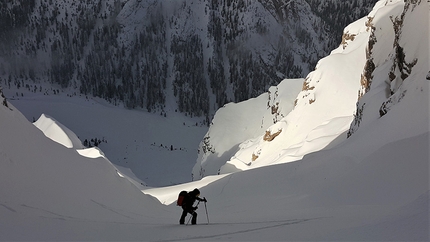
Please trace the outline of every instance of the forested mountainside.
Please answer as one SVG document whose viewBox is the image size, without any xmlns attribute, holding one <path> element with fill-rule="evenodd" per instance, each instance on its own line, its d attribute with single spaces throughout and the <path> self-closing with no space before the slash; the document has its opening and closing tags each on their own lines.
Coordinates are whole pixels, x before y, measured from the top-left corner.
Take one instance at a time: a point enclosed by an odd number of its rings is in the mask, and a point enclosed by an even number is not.
<svg viewBox="0 0 430 242">
<path fill-rule="evenodd" d="M 142 109 L 163 114 L 170 111 L 178 111 L 193 116 L 204 116 L 208 122 L 216 110 L 228 102 L 237 102 L 257 96 L 285 78 L 303 77 L 313 69 L 318 59 L 326 55 L 340 43 L 343 26 L 367 14 L 376 1 L 372 0 L 319 1 L 315 0 L 158 0 L 87 0 L 83 1 L 63 0 L 26 0 L 4 1 L 0 2 L 0 82 L 2 86 L 17 85 L 36 91 L 42 91 L 41 85 L 47 82 L 59 88 L 75 89 L 76 93 L 101 97 L 117 104 L 123 103 L 126 107 Z"/>
</svg>

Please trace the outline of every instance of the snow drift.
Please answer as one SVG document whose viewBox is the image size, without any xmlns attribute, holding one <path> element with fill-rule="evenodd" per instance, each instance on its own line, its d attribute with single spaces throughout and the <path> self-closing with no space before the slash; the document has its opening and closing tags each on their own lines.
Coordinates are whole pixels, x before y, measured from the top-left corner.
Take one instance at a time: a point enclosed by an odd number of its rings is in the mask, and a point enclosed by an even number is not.
<svg viewBox="0 0 430 242">
<path fill-rule="evenodd" d="M 33 124 L 38 128 L 49 138 L 63 145 L 68 148 L 84 148 L 79 138 L 69 129 L 48 115 L 42 114 L 38 120 Z"/>
</svg>

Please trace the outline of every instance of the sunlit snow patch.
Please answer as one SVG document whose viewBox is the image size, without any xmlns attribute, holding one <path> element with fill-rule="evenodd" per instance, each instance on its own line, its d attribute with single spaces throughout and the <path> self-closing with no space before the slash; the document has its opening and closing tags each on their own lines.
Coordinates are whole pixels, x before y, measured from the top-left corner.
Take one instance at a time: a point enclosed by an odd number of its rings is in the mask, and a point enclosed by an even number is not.
<svg viewBox="0 0 430 242">
<path fill-rule="evenodd" d="M 142 186 L 146 186 L 146 184 L 140 180 L 134 175 L 132 171 L 124 168 L 113 165 L 101 150 L 97 147 L 86 148 L 82 143 L 75 133 L 62 124 L 51 117 L 47 115 L 42 114 L 38 120 L 33 124 L 43 132 L 45 136 L 54 141 L 68 148 L 73 148 L 82 156 L 88 158 L 94 159 L 99 158 L 103 158 L 113 166 L 114 166 L 119 176 L 127 179 L 139 188 Z"/>
<path fill-rule="evenodd" d="M 76 134 L 53 118 L 47 115 L 42 114 L 38 120 L 34 124 L 37 128 L 41 130 L 45 135 L 45 136 L 58 143 L 68 148 L 73 148 L 80 149 L 84 147 L 79 139 Z"/>
<path fill-rule="evenodd" d="M 104 154 L 100 149 L 96 147 L 91 147 L 93 148 L 79 149 L 75 150 L 82 156 L 89 158 L 100 158 L 98 157 L 106 158 Z"/>
<path fill-rule="evenodd" d="M 222 174 L 224 175 L 208 176 L 200 180 L 182 184 L 171 186 L 158 188 L 154 188 L 143 190 L 141 191 L 144 193 L 152 196 L 159 200 L 163 205 L 169 205 L 175 202 L 178 196 L 179 192 L 183 190 L 190 191 L 195 188 L 199 189 L 208 185 L 230 174 Z"/>
</svg>

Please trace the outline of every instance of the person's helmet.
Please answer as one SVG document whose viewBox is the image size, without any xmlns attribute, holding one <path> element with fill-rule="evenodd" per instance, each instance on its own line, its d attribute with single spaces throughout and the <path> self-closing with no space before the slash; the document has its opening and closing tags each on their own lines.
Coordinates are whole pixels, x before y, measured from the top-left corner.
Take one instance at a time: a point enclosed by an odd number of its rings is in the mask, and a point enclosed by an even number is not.
<svg viewBox="0 0 430 242">
<path fill-rule="evenodd" d="M 192 192 L 196 197 L 200 195 L 200 192 L 196 187 Z"/>
</svg>

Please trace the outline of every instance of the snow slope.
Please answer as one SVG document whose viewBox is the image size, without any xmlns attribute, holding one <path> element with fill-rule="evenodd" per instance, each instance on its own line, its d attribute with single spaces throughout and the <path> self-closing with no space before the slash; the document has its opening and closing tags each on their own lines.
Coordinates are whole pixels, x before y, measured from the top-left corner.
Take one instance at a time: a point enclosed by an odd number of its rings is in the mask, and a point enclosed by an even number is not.
<svg viewBox="0 0 430 242">
<path fill-rule="evenodd" d="M 429 241 L 429 154 L 430 146 L 429 107 L 428 103 L 430 84 L 426 77 L 428 70 L 428 57 L 421 52 L 428 53 L 428 38 L 414 40 L 414 45 L 408 45 L 407 39 L 416 36 L 428 36 L 428 27 L 411 29 L 411 23 L 428 19 L 429 7 L 425 1 L 417 1 L 410 6 L 400 1 L 379 1 L 377 11 L 382 19 L 404 14 L 402 32 L 409 35 L 400 35 L 406 62 L 412 56 L 419 59 L 391 96 L 380 97 L 381 93 L 366 92 L 360 100 L 367 107 L 379 107 L 396 94 L 397 90 L 406 91 L 402 98 L 391 102 L 385 114 L 380 115 L 379 109 L 365 108 L 362 115 L 363 121 L 348 139 L 320 150 L 315 150 L 311 144 L 301 160 L 294 162 L 286 162 L 233 173 L 210 177 L 188 184 L 143 191 L 155 196 L 167 206 L 161 205 L 156 199 L 144 194 L 126 179 L 120 177 L 109 161 L 102 158 L 88 158 L 48 138 L 13 106 L 0 106 L 0 240 L 46 240 L 181 241 L 187 240 L 208 241 L 330 241 L 334 240 L 385 241 Z M 182 210 L 171 203 L 180 190 L 198 187 L 208 200 L 207 206 L 208 218 L 204 206 L 200 203 L 198 222 L 208 226 L 181 226 L 177 224 Z M 378 64 L 375 69 L 371 89 L 380 87 L 376 85 L 387 69 L 397 59 L 394 55 L 376 56 L 376 48 L 372 55 Z M 334 128 L 329 124 L 320 127 L 316 135 L 333 134 Z"/>
<path fill-rule="evenodd" d="M 197 157 L 197 147 L 208 127 L 201 125 L 199 118 L 190 118 L 178 113 L 173 113 L 165 117 L 135 110 L 129 110 L 111 105 L 101 99 L 76 96 L 71 93 L 63 92 L 54 95 L 47 91 L 49 95 L 31 92 L 22 88 L 18 90 L 10 89 L 4 89 L 5 94 L 13 105 L 17 107 L 29 120 L 35 120 L 43 114 L 54 118 L 57 122 L 62 124 L 75 133 L 81 141 L 95 139 L 106 140 L 98 146 L 109 160 L 124 172 L 130 168 L 137 178 L 149 186 L 164 186 L 191 181 L 191 171 Z M 134 176 L 128 170 L 129 176 Z"/>
<path fill-rule="evenodd" d="M 214 240 L 360 240 L 428 240 L 429 196 L 428 168 L 429 132 L 388 143 L 380 135 L 401 128 L 406 124 L 394 119 L 391 123 L 384 120 L 379 120 L 363 131 L 350 138 L 349 142 L 335 148 L 305 156 L 302 161 L 260 168 L 218 177 L 216 182 L 206 182 L 208 178 L 180 187 L 160 188 L 158 194 L 176 196 L 179 190 L 200 187 L 202 195 L 208 198 L 209 226 L 180 226 L 176 224 L 181 210 L 173 205 L 163 207 L 152 199 L 144 195 L 125 179 L 120 177 L 109 163 L 101 158 L 91 159 L 80 156 L 76 152 L 48 139 L 12 107 L 13 111 L 0 106 L 1 122 L 1 142 L 1 173 L 0 240 L 122 240 L 164 241 L 191 240 L 207 241 Z M 204 207 L 200 205 L 198 222 L 207 223 Z M 384 143 L 380 149 L 367 148 Z M 394 111 L 390 115 L 402 114 Z"/>
<path fill-rule="evenodd" d="M 200 153 L 207 142 L 214 152 L 199 156 L 193 172 L 195 178 L 202 177 L 206 174 L 226 173 L 299 160 L 305 155 L 316 151 L 333 147 L 346 139 L 348 134 L 358 127 L 350 127 L 352 122 L 365 124 L 379 118 L 380 114 L 379 110 L 384 102 L 396 103 L 404 96 L 404 92 L 407 88 L 417 102 L 424 102 L 412 94 L 414 87 L 419 88 L 426 83 L 405 80 L 404 85 L 399 84 L 401 74 L 396 72 L 397 79 L 391 82 L 391 86 L 396 85 L 401 87 L 390 91 L 389 78 L 392 68 L 396 65 L 396 48 L 392 42 L 399 42 L 406 54 L 406 62 L 405 67 L 415 59 L 419 60 L 409 75 L 412 80 L 424 78 L 428 70 L 428 27 L 415 28 L 416 23 L 428 23 L 428 10 L 423 2 L 417 7 L 408 8 L 403 27 L 396 36 L 391 18 L 401 17 L 405 4 L 397 1 L 379 1 L 369 15 L 351 24 L 345 28 L 342 44 L 329 55 L 318 62 L 316 69 L 307 76 L 303 84 L 302 91 L 298 94 L 294 103 L 294 109 L 278 122 L 268 127 L 256 126 L 247 131 L 248 137 L 238 137 L 235 133 L 231 135 L 217 136 L 212 133 L 220 134 L 217 130 L 221 129 L 228 130 L 237 127 L 247 127 L 247 120 L 234 119 L 231 123 L 232 112 L 218 111 L 210 128 L 206 136 L 207 140 L 201 143 Z M 237 105 L 238 110 L 253 110 L 253 117 L 263 117 L 265 113 L 244 102 Z M 375 70 L 369 73 L 374 79 L 371 84 L 363 84 L 363 77 L 370 68 L 369 62 L 374 62 Z M 227 150 L 231 152 L 218 159 L 219 154 Z M 359 107 L 365 105 L 364 114 L 362 108 L 357 110 L 357 103 L 360 99 Z M 417 95 L 427 99 L 425 92 Z M 428 114 L 428 107 L 421 107 L 425 110 L 424 115 Z M 216 164 L 207 163 L 212 160 L 216 160 Z M 261 99 L 260 106 L 266 101 Z M 367 91 L 367 95 L 360 97 Z M 392 92 L 392 96 L 385 94 Z M 370 88 L 365 90 L 366 85 Z"/>
<path fill-rule="evenodd" d="M 256 133 L 260 133 L 287 115 L 294 108 L 294 100 L 302 87 L 303 79 L 286 79 L 278 85 L 270 88 L 268 92 L 263 94 L 258 97 L 239 103 L 230 103 L 219 109 L 211 123 L 211 126 L 200 144 L 197 161 L 193 169 L 193 179 L 199 179 L 205 176 L 217 174 L 222 165 L 240 149 L 239 145 L 242 147 L 247 144 L 239 144 L 255 137 Z"/>
<path fill-rule="evenodd" d="M 38 128 L 49 138 L 63 145 L 68 148 L 84 148 L 84 147 L 78 137 L 69 129 L 51 117 L 44 114 L 42 114 L 38 120 L 33 124 Z"/>
<path fill-rule="evenodd" d="M 142 218 L 146 216 L 147 211 L 157 211 L 163 215 L 163 207 L 149 197 L 144 195 L 132 184 L 127 180 L 118 176 L 115 168 L 103 158 L 85 158 L 77 153 L 74 149 L 69 149 L 60 144 L 49 139 L 13 107 L 13 112 L 1 105 L 1 141 L 0 148 L 2 168 L 0 172 L 1 210 L 1 240 L 64 240 L 66 235 L 74 230 L 67 227 L 73 224 L 86 230 L 85 225 L 97 222 L 104 224 L 113 224 Z M 91 229 L 86 233 L 92 233 Z"/>
<path fill-rule="evenodd" d="M 199 157 L 193 171 L 194 177 L 204 176 L 204 174 L 216 174 L 222 165 L 221 172 L 230 172 L 238 170 L 245 170 L 274 163 L 282 155 L 282 162 L 295 161 L 301 159 L 305 153 L 322 149 L 344 132 L 348 130 L 354 114 L 357 100 L 357 93 L 360 87 L 360 78 L 366 59 L 365 47 L 370 34 L 366 29 L 365 23 L 366 17 L 346 28 L 347 32 L 355 33 L 355 40 L 338 48 L 329 56 L 319 61 L 315 71 L 309 74 L 302 85 L 302 91 L 293 97 L 289 104 L 294 104 L 294 109 L 285 113 L 285 117 L 273 125 L 264 127 L 263 132 L 259 129 L 263 128 L 255 125 L 250 132 L 253 134 L 225 147 L 231 137 L 227 136 L 212 140 L 211 133 L 219 127 L 228 127 L 232 125 L 229 121 L 232 112 L 226 112 L 218 111 L 214 120 L 226 120 L 226 122 L 213 123 L 206 136 L 211 138 L 210 142 L 215 150 L 221 149 L 221 151 L 233 149 L 233 154 L 223 160 L 223 164 L 217 164 L 215 168 L 205 163 L 208 158 Z M 253 116 L 261 119 L 262 111 L 254 110 L 253 106 L 249 106 L 245 103 L 240 103 L 236 109 L 242 110 L 248 108 L 253 111 Z M 237 126 L 244 126 L 248 124 L 247 120 L 235 120 Z M 268 136 L 278 136 L 270 142 L 265 141 L 266 131 Z M 198 167 L 206 172 L 197 173 Z M 266 101 L 262 99 L 260 105 L 264 105 Z M 234 147 L 239 145 L 239 149 Z"/>
</svg>

